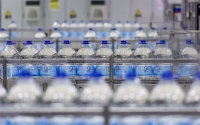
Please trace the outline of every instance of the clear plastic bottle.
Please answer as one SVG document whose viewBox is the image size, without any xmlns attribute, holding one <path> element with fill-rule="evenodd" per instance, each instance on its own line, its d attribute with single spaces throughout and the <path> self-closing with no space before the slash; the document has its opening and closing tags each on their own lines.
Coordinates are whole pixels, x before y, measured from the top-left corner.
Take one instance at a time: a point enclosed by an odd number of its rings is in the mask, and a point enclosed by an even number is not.
<svg viewBox="0 0 200 125">
<path fill-rule="evenodd" d="M 61 25 L 58 20 L 57 20 L 53 23 L 52 28 L 57 28 L 57 29 L 61 28 Z"/>
<path fill-rule="evenodd" d="M 172 46 L 170 41 L 169 40 L 170 38 L 169 33 L 170 33 L 168 29 L 166 28 L 168 27 L 163 27 L 161 31 L 164 35 L 159 35 L 160 39 L 167 41 L 166 42 L 166 43 L 171 50 L 172 48 Z"/>
<path fill-rule="evenodd" d="M 86 26 L 88 27 L 86 28 L 94 28 L 94 24 L 92 20 L 90 20 Z"/>
<path fill-rule="evenodd" d="M 113 51 L 109 48 L 108 44 L 112 44 L 108 42 L 104 40 L 103 39 L 102 44 L 99 49 L 98 49 L 96 53 L 96 57 L 103 60 L 104 59 L 109 59 L 109 58 L 113 53 Z M 110 69 L 109 71 L 110 68 L 108 63 L 99 63 L 98 65 L 97 63 L 96 70 L 97 71 L 101 73 L 101 74 L 104 78 L 108 78 L 110 73 Z"/>
<path fill-rule="evenodd" d="M 133 38 L 133 28 L 131 24 L 130 25 L 129 21 L 125 21 L 127 22 L 124 24 L 124 34 L 122 38 L 127 38 L 128 39 Z"/>
<path fill-rule="evenodd" d="M 41 78 L 51 78 L 55 76 L 56 74 L 57 68 L 55 64 L 49 64 L 46 63 L 39 65 L 39 74 Z M 53 47 L 54 42 L 51 42 L 47 40 L 47 41 L 44 42 L 45 46 L 44 47 L 39 53 L 38 55 L 39 59 L 51 59 L 55 57 L 53 56 L 55 56 L 57 52 L 56 51 Z"/>
<path fill-rule="evenodd" d="M 62 49 L 59 50 L 57 56 L 59 57 L 57 58 L 68 59 L 74 59 L 75 57 L 76 51 L 72 48 L 71 48 L 70 44 L 71 42 L 67 40 L 66 39 L 63 43 L 63 45 Z M 69 78 L 74 78 L 76 75 L 76 65 L 68 63 L 60 63 L 57 68 L 59 72 L 60 70 L 60 72 L 62 71 L 66 73 Z"/>
<path fill-rule="evenodd" d="M 138 76 L 143 79 L 148 79 L 152 78 L 153 74 L 153 65 L 150 63 L 138 63 L 140 64 L 135 64 L 136 66 L 136 71 Z M 147 45 L 146 41 L 145 40 L 141 40 L 138 47 L 137 48 L 134 53 L 134 57 L 140 59 L 146 59 L 151 58 L 152 54 L 152 52 Z"/>
<path fill-rule="evenodd" d="M 96 50 L 97 46 L 97 43 L 95 42 L 96 36 L 96 34 L 94 30 L 92 29 L 94 28 L 89 28 L 89 29 L 85 35 L 85 37 L 84 38 L 90 41 L 90 44 L 93 50 Z"/>
<path fill-rule="evenodd" d="M 8 35 L 7 31 L 3 28 L 1 28 L 0 33 L 0 37 L 1 43 L 0 41 L 0 52 L 5 48 L 5 44 L 6 43 L 2 42 L 3 41 L 7 40 L 9 35 Z"/>
<path fill-rule="evenodd" d="M 126 81 L 122 83 L 116 91 L 113 98 L 113 102 L 116 103 L 120 104 L 123 103 L 128 104 L 145 105 L 147 102 L 149 97 L 149 93 L 147 89 L 143 86 L 140 80 L 136 76 L 136 72 L 134 71 L 129 73 L 128 73 L 126 77 Z"/>
<path fill-rule="evenodd" d="M 35 42 L 34 47 L 35 45 L 35 48 L 39 51 L 43 48 L 43 44 L 40 42 L 44 41 L 45 37 L 46 39 L 46 34 L 44 32 L 42 28 L 38 28 L 38 32 L 35 34 L 34 38 L 38 40 L 39 41 Z"/>
<path fill-rule="evenodd" d="M 32 43 L 32 41 L 26 41 L 28 42 L 24 43 L 25 47 L 24 48 L 20 53 L 20 58 L 23 59 L 32 59 L 36 58 L 36 57 L 38 53 L 38 52 L 35 48 Z M 36 64 L 26 63 L 21 65 L 22 70 L 28 70 L 31 74 L 32 76 L 37 77 L 39 76 L 38 67 Z"/>
<path fill-rule="evenodd" d="M 150 96 L 150 102 L 153 104 L 158 104 L 175 105 L 181 105 L 183 103 L 185 96 L 185 94 L 181 87 L 173 78 L 173 73 L 169 71 L 167 71 L 162 74 L 161 79 L 159 82 L 153 89 Z"/>
<path fill-rule="evenodd" d="M 103 38 L 108 38 L 110 33 L 110 29 L 112 28 L 112 23 L 111 25 L 110 21 L 106 21 L 103 25 Z"/>
<path fill-rule="evenodd" d="M 152 40 L 148 41 L 148 45 L 150 49 L 154 52 L 156 47 L 156 43 L 155 45 L 156 41 L 154 40 L 158 39 L 158 35 L 156 29 L 155 28 L 151 28 L 151 29 L 148 33 L 149 40 L 150 39 Z"/>
<path fill-rule="evenodd" d="M 200 104 L 200 90 L 199 92 L 200 88 L 200 73 L 198 73 L 197 77 L 193 83 L 192 84 L 188 92 L 187 93 L 185 100 L 186 103 L 189 104 Z"/>
<path fill-rule="evenodd" d="M 143 30 L 143 28 L 141 27 L 139 28 L 138 29 L 135 34 L 135 39 L 142 40 L 146 39 L 147 35 Z M 139 44 L 136 42 L 135 41 L 134 48 L 135 50 L 137 48 Z"/>
<path fill-rule="evenodd" d="M 118 32 L 116 28 L 112 28 L 110 34 L 109 35 L 109 39 L 113 40 L 114 42 L 115 40 L 114 46 L 114 50 L 118 49 L 116 48 L 119 47 L 120 43 L 120 41 L 119 41 L 121 37 L 119 31 Z"/>
<path fill-rule="evenodd" d="M 166 44 L 165 40 L 161 40 L 159 44 L 154 53 L 154 57 L 160 59 L 172 59 L 172 52 L 168 47 Z M 154 65 L 154 71 L 153 69 L 154 76 L 155 78 L 159 78 L 162 73 L 166 71 L 170 71 L 173 72 L 173 64 L 171 63 L 159 63 Z"/>
<path fill-rule="evenodd" d="M 86 33 L 87 28 L 86 25 L 82 19 L 78 25 L 77 32 L 78 30 L 78 38 L 79 38 L 83 39 Z"/>
<path fill-rule="evenodd" d="M 96 37 L 99 38 L 103 38 L 103 25 L 101 21 L 97 21 L 95 25 Z"/>
<path fill-rule="evenodd" d="M 67 78 L 67 74 L 65 72 L 59 71 L 58 70 L 56 77 L 56 79 L 50 84 L 52 85 L 48 87 L 43 96 L 43 99 L 41 99 L 45 102 L 57 103 L 70 104 L 74 103 L 75 99 L 76 99 L 78 94 L 77 90 L 72 82 Z"/>
<path fill-rule="evenodd" d="M 115 64 L 114 65 L 114 77 L 117 79 L 124 79 L 126 75 L 128 72 L 132 72 L 133 70 L 133 66 L 129 63 L 117 63 Z M 115 54 L 114 52 L 115 58 L 123 60 L 124 59 L 130 58 L 132 54 L 132 52 L 130 48 L 129 48 L 127 44 L 131 44 L 127 42 L 128 41 L 123 40 L 122 39 L 121 44 L 115 52 Z"/>
<path fill-rule="evenodd" d="M 77 78 L 80 79 L 86 79 L 94 73 L 95 69 L 95 68 L 94 64 L 90 63 L 81 63 L 77 64 Z M 82 42 L 82 47 L 78 50 L 76 54 L 77 58 L 86 59 L 91 59 L 93 58 L 95 53 L 94 52 L 89 43 L 90 42 L 86 40 Z"/>
<path fill-rule="evenodd" d="M 52 41 L 56 41 L 60 38 L 62 37 L 62 36 L 58 28 L 54 28 L 54 29 L 50 35 L 50 37 Z M 58 50 L 61 48 L 62 44 L 60 43 L 58 43 Z M 54 49 L 56 49 L 56 45 L 54 43 L 53 45 Z"/>
<path fill-rule="evenodd" d="M 178 66 L 178 73 L 180 76 L 180 78 L 187 79 L 191 79 L 195 76 L 197 75 L 198 69 L 198 63 L 180 63 Z M 180 51 L 180 55 L 181 59 L 185 59 L 183 60 L 188 59 L 186 60 L 191 59 L 197 59 L 198 53 L 194 46 L 193 47 L 194 43 L 190 40 L 186 40 L 186 46 Z"/>
<path fill-rule="evenodd" d="M 1 51 L 1 58 L 13 59 L 17 59 L 19 57 L 19 53 L 15 47 L 12 45 L 17 43 L 13 43 L 12 41 L 7 41 L 6 43 L 6 47 L 2 50 L 4 51 Z M 18 64 L 7 64 L 7 77 L 10 79 L 18 77 L 20 72 L 21 72 L 21 66 Z M 3 76 L 3 67 L 1 64 L 1 76 Z"/>
<path fill-rule="evenodd" d="M 78 34 L 77 29 L 78 26 L 76 22 L 75 21 L 74 19 L 69 26 L 70 26 L 69 29 L 70 27 L 69 38 L 78 38 Z"/>
<path fill-rule="evenodd" d="M 12 19 L 11 24 L 10 23 L 8 27 L 9 29 L 10 30 L 11 30 L 10 36 L 11 34 L 10 38 L 17 38 L 18 36 L 17 31 L 16 33 L 17 26 L 14 20 L 13 21 Z"/>
<path fill-rule="evenodd" d="M 66 19 L 62 24 L 61 27 L 61 32 L 62 38 L 68 38 L 69 36 L 69 25 Z"/>
<path fill-rule="evenodd" d="M 12 87 L 11 88 L 7 96 L 7 100 L 10 102 L 21 103 L 36 103 L 41 99 L 42 95 L 43 92 L 38 83 L 37 84 L 35 80 L 34 82 L 34 80 L 31 76 L 30 72 L 29 72 L 25 70 L 23 70 L 20 74 L 20 78 L 21 79 L 17 80 L 16 84 Z"/>
<path fill-rule="evenodd" d="M 116 21 L 118 22 L 113 26 L 118 30 L 116 31 L 119 31 L 121 37 L 123 37 L 123 30 L 124 26 L 123 25 L 120 21 Z"/>
<path fill-rule="evenodd" d="M 105 80 L 101 79 L 101 74 L 97 72 L 96 72 L 92 74 L 91 73 L 91 78 L 88 82 L 86 86 L 82 91 L 80 95 L 80 101 L 84 103 L 95 104 L 101 105 L 105 105 L 109 104 L 109 103 L 111 100 L 113 93 L 108 83 L 105 82 Z"/>
</svg>

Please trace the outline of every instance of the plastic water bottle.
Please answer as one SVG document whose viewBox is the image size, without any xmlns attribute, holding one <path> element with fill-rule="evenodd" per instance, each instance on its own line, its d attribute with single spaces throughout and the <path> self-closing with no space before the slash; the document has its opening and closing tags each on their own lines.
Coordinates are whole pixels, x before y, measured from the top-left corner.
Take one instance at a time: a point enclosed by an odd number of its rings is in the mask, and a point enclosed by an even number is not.
<svg viewBox="0 0 200 125">
<path fill-rule="evenodd" d="M 62 36 L 58 28 L 54 28 L 53 32 L 50 34 L 50 37 L 52 41 L 56 41 L 60 38 L 62 37 Z M 62 45 L 61 43 L 58 43 L 58 49 L 60 49 Z M 54 49 L 56 49 L 56 45 L 55 44 L 53 45 Z"/>
<path fill-rule="evenodd" d="M 95 68 L 94 64 L 90 63 L 81 63 L 77 64 L 77 73 L 78 79 L 86 79 L 94 73 L 95 69 Z M 82 47 L 78 50 L 76 54 L 77 58 L 88 59 L 92 59 L 94 56 L 94 52 L 89 43 L 90 42 L 86 40 L 82 42 Z"/>
<path fill-rule="evenodd" d="M 140 27 L 140 29 L 139 27 L 135 34 L 135 39 L 142 40 L 146 39 L 147 35 L 143 30 L 144 29 Z M 134 48 L 135 50 L 137 48 L 139 44 L 136 42 L 135 41 Z"/>
<path fill-rule="evenodd" d="M 185 94 L 181 87 L 173 78 L 173 73 L 169 71 L 162 73 L 161 79 L 158 84 L 154 87 L 151 93 L 150 100 L 151 103 L 156 104 L 165 104 L 169 105 L 178 104 L 182 104 L 184 100 L 185 96 Z"/>
<path fill-rule="evenodd" d="M 87 28 L 86 25 L 82 19 L 78 25 L 77 32 L 78 30 L 78 38 L 82 38 L 80 39 L 84 38 L 84 37 L 86 33 Z"/>
<path fill-rule="evenodd" d="M 40 42 L 44 41 L 45 37 L 46 39 L 46 34 L 44 32 L 42 28 L 38 28 L 38 32 L 35 34 L 34 38 L 38 40 L 39 41 L 34 44 L 35 48 L 39 51 L 43 48 L 43 44 Z"/>
<path fill-rule="evenodd" d="M 139 30 L 137 29 L 141 27 L 139 23 L 136 21 L 135 20 L 132 26 L 133 28 L 133 37 L 135 37 L 136 33 L 137 30 Z"/>
<path fill-rule="evenodd" d="M 112 44 L 106 41 L 102 41 L 102 45 L 100 47 L 97 51 L 96 53 L 96 57 L 103 60 L 104 59 L 108 59 L 113 53 L 113 51 L 109 48 L 108 44 Z M 108 63 L 99 63 L 101 64 L 97 64 L 96 69 L 97 72 L 100 72 L 103 77 L 107 78 L 109 76 L 110 72 L 110 68 Z"/>
<path fill-rule="evenodd" d="M 7 40 L 9 35 L 8 35 L 7 31 L 3 28 L 1 28 L 0 33 L 0 40 L 3 41 Z M 4 42 L 0 42 L 0 53 L 5 47 L 5 43 Z"/>
<path fill-rule="evenodd" d="M 117 22 L 114 26 L 117 30 L 118 31 L 120 32 L 120 36 L 123 37 L 123 28 L 124 28 L 123 24 L 119 21 L 117 21 Z"/>
<path fill-rule="evenodd" d="M 129 21 L 126 21 L 125 25 L 124 23 L 124 32 L 122 33 L 124 33 L 122 37 L 123 38 L 129 38 L 127 39 L 133 38 L 133 28 L 131 24 L 130 25 Z"/>
<path fill-rule="evenodd" d="M 124 79 L 126 75 L 128 72 L 132 72 L 134 68 L 133 67 L 130 63 L 118 63 L 114 65 L 114 77 L 118 79 Z M 131 54 L 132 56 L 132 52 L 131 50 L 128 46 L 127 44 L 131 44 L 129 43 L 124 40 L 123 41 L 122 39 L 121 44 L 115 52 L 115 54 L 114 52 L 115 58 L 122 59 L 122 60 L 125 59 L 130 58 Z"/>
<path fill-rule="evenodd" d="M 115 93 L 113 98 L 113 102 L 116 103 L 120 104 L 123 103 L 128 104 L 145 105 L 147 102 L 149 97 L 149 93 L 147 89 L 143 86 L 140 80 L 136 76 L 136 72 L 135 71 L 128 73 L 126 76 L 126 81 L 121 84 Z"/>
<path fill-rule="evenodd" d="M 1 51 L 1 58 L 14 59 L 18 58 L 19 57 L 19 53 L 15 47 L 12 45 L 17 43 L 13 43 L 12 41 L 7 41 L 6 43 L 6 47 L 2 50 L 4 51 Z M 16 78 L 19 74 L 21 69 L 20 65 L 16 64 L 8 64 L 7 67 L 7 77 L 10 78 Z M 1 64 L 1 76 L 3 76 L 3 67 Z"/>
<path fill-rule="evenodd" d="M 55 57 L 53 56 L 55 56 L 57 52 L 56 51 L 53 47 L 54 42 L 51 42 L 47 40 L 47 41 L 44 42 L 45 46 L 44 47 L 39 53 L 38 55 L 39 59 L 50 59 Z M 56 74 L 57 68 L 55 64 L 46 64 L 48 63 L 39 65 L 39 74 L 41 77 L 42 78 L 47 78 L 45 77 L 49 78 L 49 77 L 51 78 L 55 76 Z"/>
<path fill-rule="evenodd" d="M 103 38 L 103 25 L 101 21 L 97 21 L 95 25 L 96 37 L 99 38 Z"/>
<path fill-rule="evenodd" d="M 95 42 L 96 36 L 96 34 L 94 30 L 92 29 L 94 28 L 89 28 L 89 29 L 85 35 L 85 37 L 84 38 L 90 41 L 90 44 L 93 50 L 96 50 L 97 46 L 97 43 Z"/>
<path fill-rule="evenodd" d="M 67 20 L 66 20 L 62 23 L 61 28 L 61 32 L 62 38 L 68 38 L 69 36 L 69 23 L 68 25 Z"/>
<path fill-rule="evenodd" d="M 168 31 L 167 27 L 163 27 L 161 31 L 162 33 L 163 31 L 164 35 L 159 35 L 160 39 L 167 41 L 166 42 L 166 43 L 171 50 L 172 48 L 172 46 L 170 41 L 169 40 L 170 38 L 169 33 L 169 29 Z"/>
<path fill-rule="evenodd" d="M 76 51 L 72 48 L 71 48 L 70 44 L 71 42 L 67 40 L 66 39 L 63 43 L 63 45 L 62 49 L 59 50 L 57 56 L 59 57 L 57 58 L 68 59 L 74 59 L 75 57 Z M 63 72 L 65 72 L 66 73 L 68 77 L 73 78 L 76 76 L 76 66 L 74 64 L 64 63 L 59 63 L 57 69 L 58 67 L 58 71 Z"/>
<path fill-rule="evenodd" d="M 94 24 L 92 20 L 91 19 L 87 25 L 86 24 L 87 28 L 94 28 Z"/>
<path fill-rule="evenodd" d="M 168 47 L 166 44 L 165 40 L 161 40 L 159 44 L 154 53 L 154 57 L 160 59 L 172 59 L 172 52 Z M 159 79 L 159 77 L 162 73 L 166 71 L 169 71 L 173 72 L 173 64 L 171 63 L 158 63 L 160 64 L 155 64 L 154 67 L 154 71 L 153 69 L 154 75 L 157 79 L 158 77 Z"/>
<path fill-rule="evenodd" d="M 23 59 L 31 59 L 36 58 L 36 57 L 38 53 L 38 52 L 35 48 L 32 43 L 32 41 L 26 41 L 28 42 L 24 43 L 25 47 L 24 48 L 20 53 L 20 58 Z M 39 75 L 38 68 L 36 64 L 27 63 L 25 64 L 20 65 L 22 66 L 22 70 L 28 70 L 31 74 L 33 76 L 37 77 Z"/>
<path fill-rule="evenodd" d="M 78 38 L 77 27 L 78 27 L 77 23 L 73 20 L 70 25 L 70 29 L 69 38 Z"/>
<path fill-rule="evenodd" d="M 80 95 L 80 101 L 84 103 L 94 104 L 105 105 L 109 104 L 110 101 L 112 97 L 113 93 L 108 83 L 105 82 L 105 80 L 101 79 L 101 74 L 97 72 L 96 72 L 92 74 L 91 73 L 91 78 L 88 82 L 87 85 L 82 91 Z"/>
<path fill-rule="evenodd" d="M 106 21 L 103 25 L 103 38 L 108 38 L 110 33 L 110 29 L 112 28 L 112 23 L 111 25 L 110 21 Z"/>
<path fill-rule="evenodd" d="M 181 78 L 188 79 L 190 79 L 197 75 L 198 69 L 198 63 L 180 63 L 178 66 L 178 74 L 179 74 Z M 192 41 L 188 40 L 186 41 L 186 45 L 180 52 L 180 57 L 183 59 L 197 59 L 198 53 L 196 49 L 195 49 L 193 45 L 195 44 Z"/>
<path fill-rule="evenodd" d="M 31 76 L 30 72 L 29 72 L 25 70 L 23 70 L 20 74 L 20 78 L 21 79 L 17 80 L 16 84 L 12 87 L 11 88 L 7 96 L 7 100 L 10 102 L 21 103 L 36 103 L 41 99 L 42 95 L 42 90 L 39 86 L 39 84 L 34 81 L 34 80 Z"/>
<path fill-rule="evenodd" d="M 114 46 L 114 50 L 118 49 L 116 48 L 119 47 L 120 43 L 120 41 L 119 41 L 121 37 L 119 31 L 118 32 L 116 28 L 112 28 L 110 34 L 109 35 L 109 39 L 113 41 L 115 41 Z"/>
<path fill-rule="evenodd" d="M 57 29 L 61 28 L 61 25 L 58 20 L 57 20 L 53 23 L 52 28 L 59 28 Z"/>
<path fill-rule="evenodd" d="M 156 30 L 157 29 L 153 28 L 148 32 L 148 36 L 150 40 L 151 39 L 153 40 L 148 41 L 148 45 L 150 49 L 154 52 L 156 47 L 156 41 L 154 40 L 158 39 L 158 35 Z"/>
<path fill-rule="evenodd" d="M 188 92 L 187 93 L 185 101 L 187 104 L 199 104 L 200 100 L 200 90 L 199 92 L 200 88 L 200 73 L 198 73 L 197 77 L 193 83 L 192 84 Z"/>
<path fill-rule="evenodd" d="M 17 26 L 15 22 L 16 21 L 11 21 L 11 25 L 10 23 L 8 27 L 9 29 L 10 30 L 11 30 L 10 36 L 11 34 L 10 38 L 17 38 L 18 36 L 17 31 L 16 33 Z"/>
<path fill-rule="evenodd" d="M 137 76 L 138 76 L 143 79 L 148 79 L 152 78 L 153 72 L 153 65 L 150 63 L 138 63 L 140 64 L 136 64 L 136 68 Z M 141 40 L 139 43 L 139 45 L 136 50 L 135 49 L 134 56 L 135 58 L 144 59 L 151 58 L 152 54 L 152 52 L 147 45 L 147 44 L 145 40 Z"/>
<path fill-rule="evenodd" d="M 74 102 L 77 97 L 78 93 L 77 90 L 72 82 L 67 78 L 67 74 L 65 72 L 59 71 L 58 70 L 56 77 L 56 79 L 50 84 L 52 85 L 48 87 L 43 96 L 43 101 L 46 102 L 57 103 L 70 104 Z"/>
</svg>

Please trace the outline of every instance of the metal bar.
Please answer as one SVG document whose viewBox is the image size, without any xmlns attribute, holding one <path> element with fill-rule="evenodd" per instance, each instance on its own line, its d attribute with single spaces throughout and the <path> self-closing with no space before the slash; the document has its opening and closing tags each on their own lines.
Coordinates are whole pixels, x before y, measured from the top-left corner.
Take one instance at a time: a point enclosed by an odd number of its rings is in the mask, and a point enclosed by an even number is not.
<svg viewBox="0 0 200 125">
<path fill-rule="evenodd" d="M 114 63 L 197 63 L 200 61 L 196 59 L 192 60 L 190 59 L 191 60 L 187 59 L 155 59 L 151 58 L 153 59 L 114 59 Z"/>
<path fill-rule="evenodd" d="M 56 50 L 58 53 L 59 49 L 59 39 L 56 39 Z"/>
<path fill-rule="evenodd" d="M 114 85 L 113 81 L 114 77 L 113 79 L 114 76 L 113 71 L 114 69 L 113 68 L 114 64 L 113 59 L 114 59 L 114 55 L 111 55 L 110 57 L 110 61 L 109 65 L 110 69 L 110 77 L 109 75 L 110 79 L 110 86 L 113 90 L 114 89 Z"/>
<path fill-rule="evenodd" d="M 7 90 L 7 60 L 5 59 L 3 59 L 3 85 Z"/>
<path fill-rule="evenodd" d="M 114 48 L 115 40 L 111 40 L 112 44 L 112 50 L 114 53 Z"/>
<path fill-rule="evenodd" d="M 98 59 L 90 59 L 86 60 L 82 59 L 8 59 L 7 62 L 10 63 L 109 63 L 109 62 L 108 58 L 106 61 L 106 59 L 104 60 L 100 59 L 102 60 Z"/>
<path fill-rule="evenodd" d="M 9 41 L 11 39 L 11 35 L 12 29 L 7 30 L 9 31 L 9 35 L 8 33 L 9 37 L 8 35 Z"/>
<path fill-rule="evenodd" d="M 181 107 L 176 106 L 174 107 L 136 107 L 132 106 L 128 107 L 129 106 L 123 107 L 119 107 L 115 106 L 117 107 L 110 107 L 109 110 L 112 116 L 113 115 L 123 115 L 121 116 L 128 115 L 200 115 L 200 108 L 198 107 L 183 107 L 185 106 Z"/>
<path fill-rule="evenodd" d="M 108 109 L 109 109 L 108 106 L 108 105 L 104 107 L 104 113 L 103 111 L 104 121 L 104 125 L 110 125 L 109 121 L 110 117 L 110 113 Z"/>
</svg>

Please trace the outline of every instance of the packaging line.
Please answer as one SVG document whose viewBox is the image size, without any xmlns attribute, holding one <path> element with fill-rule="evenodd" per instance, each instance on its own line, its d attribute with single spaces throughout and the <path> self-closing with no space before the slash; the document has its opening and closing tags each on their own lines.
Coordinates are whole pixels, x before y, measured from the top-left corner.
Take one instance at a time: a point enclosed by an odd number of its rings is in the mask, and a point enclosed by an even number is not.
<svg viewBox="0 0 200 125">
<path fill-rule="evenodd" d="M 7 88 L 7 79 L 8 81 L 7 75 L 6 68 L 8 64 L 27 63 L 35 64 L 48 63 L 95 63 L 109 63 L 110 71 L 109 77 L 107 81 L 110 81 L 108 82 L 111 87 L 114 88 L 114 81 L 123 81 L 121 80 L 115 80 L 114 77 L 114 63 L 134 63 L 132 64 L 139 63 L 171 63 L 175 64 L 182 63 L 198 63 L 199 65 L 199 59 L 192 59 L 188 60 L 184 59 L 118 59 L 114 58 L 114 55 L 113 55 L 108 59 L 83 59 L 62 59 L 1 59 L 0 62 L 1 63 L 3 64 L 3 83 L 6 88 Z M 150 81 L 152 80 L 148 79 L 146 79 Z M 80 80 L 74 80 L 78 82 L 78 81 Z M 155 78 L 154 80 L 151 81 L 155 81 Z"/>
</svg>

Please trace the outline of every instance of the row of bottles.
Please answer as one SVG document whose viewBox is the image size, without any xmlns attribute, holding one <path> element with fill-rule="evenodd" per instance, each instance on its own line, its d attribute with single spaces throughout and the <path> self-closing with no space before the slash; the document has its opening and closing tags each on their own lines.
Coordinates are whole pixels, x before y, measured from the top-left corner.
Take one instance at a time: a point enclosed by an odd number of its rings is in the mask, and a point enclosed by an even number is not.
<svg viewBox="0 0 200 125">
<path fill-rule="evenodd" d="M 5 101 L 19 103 L 41 103 L 41 101 L 47 103 L 58 103 L 67 104 L 80 103 L 91 104 L 106 105 L 111 102 L 117 104 L 127 104 L 146 105 L 150 104 L 155 105 L 165 104 L 166 105 L 181 105 L 185 103 L 190 104 L 199 104 L 200 100 L 200 95 L 199 91 L 200 87 L 200 75 L 198 75 L 196 79 L 186 94 L 181 87 L 173 78 L 172 72 L 168 71 L 163 73 L 160 80 L 152 90 L 151 92 L 147 90 L 140 80 L 135 74 L 137 73 L 131 72 L 126 75 L 126 81 L 123 82 L 115 92 L 113 92 L 109 85 L 105 81 L 104 79 L 101 79 L 101 74 L 97 72 L 93 73 L 90 77 L 89 81 L 87 82 L 85 87 L 79 93 L 74 85 L 68 78 L 64 72 L 58 72 L 56 77 L 43 94 L 43 92 L 36 81 L 32 78 L 30 72 L 23 70 L 20 75 L 20 79 L 16 83 L 8 92 L 4 89 L 1 84 L 0 88 L 1 92 L 0 96 L 2 101 Z"/>
<path fill-rule="evenodd" d="M 38 52 L 33 45 L 32 41 L 27 41 L 23 50 L 19 53 L 13 45 L 14 43 L 11 41 L 7 41 L 5 49 L 1 53 L 1 58 L 24 59 L 61 59 L 74 59 L 78 58 L 87 59 L 97 58 L 102 59 L 108 59 L 113 53 L 109 46 L 110 43 L 106 41 L 102 41 L 101 47 L 95 52 L 91 47 L 88 40 L 82 42 L 82 46 L 77 52 L 69 46 L 70 42 L 64 40 L 62 49 L 57 52 L 53 46 L 54 42 L 48 41 L 44 41 L 44 48 Z M 37 64 L 8 64 L 7 69 L 7 77 L 15 77 L 24 69 L 30 70 L 33 76 L 50 77 L 55 76 L 55 71 L 60 70 L 65 71 L 69 76 L 84 79 L 88 76 L 92 74 L 96 70 L 100 72 L 104 77 L 108 77 L 110 73 L 109 63 L 99 63 L 95 64 L 91 63 L 81 63 L 77 64 L 65 63 L 60 63 L 54 64 L 48 63 L 36 65 Z M 172 59 L 173 55 L 171 51 L 164 40 L 157 42 L 157 47 L 154 53 L 149 48 L 145 40 L 141 40 L 137 49 L 133 53 L 127 44 L 131 44 L 123 40 L 118 48 L 114 53 L 115 59 L 131 59 L 129 58 L 138 59 L 147 59 L 151 58 L 164 59 Z M 114 74 L 115 78 L 123 79 L 128 72 L 136 71 L 137 75 L 142 78 L 148 79 L 155 78 L 159 78 L 160 74 L 165 71 L 169 71 L 173 72 L 173 63 L 141 63 L 135 64 L 131 63 L 118 63 L 114 64 Z M 198 63 L 180 63 L 178 66 L 178 73 L 181 78 L 193 78 L 197 74 L 198 70 Z M 180 59 L 197 59 L 198 53 L 194 46 L 192 41 L 186 40 L 186 45 L 180 52 Z M 3 73 L 1 65 L 1 76 Z"/>
</svg>

